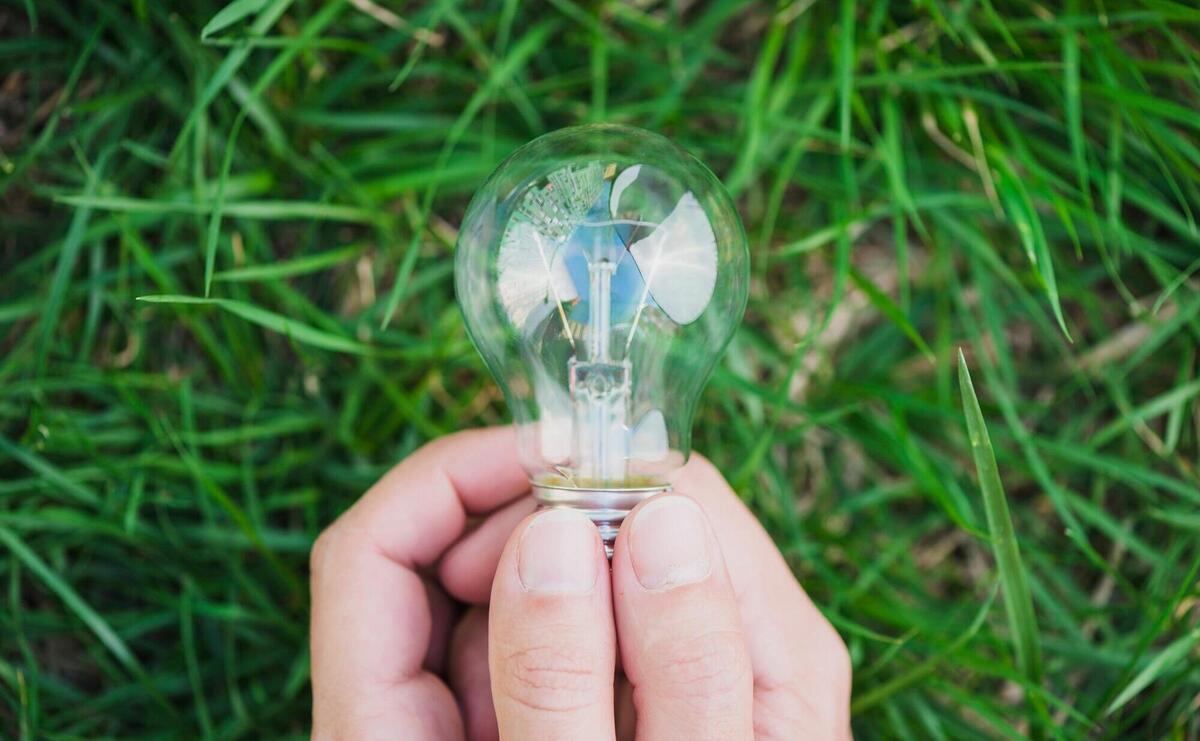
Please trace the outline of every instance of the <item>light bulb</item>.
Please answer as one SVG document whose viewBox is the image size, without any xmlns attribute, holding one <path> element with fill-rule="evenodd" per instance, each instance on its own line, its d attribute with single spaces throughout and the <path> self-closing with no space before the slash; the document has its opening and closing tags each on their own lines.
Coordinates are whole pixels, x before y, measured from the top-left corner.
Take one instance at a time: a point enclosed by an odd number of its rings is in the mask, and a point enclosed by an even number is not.
<svg viewBox="0 0 1200 741">
<path fill-rule="evenodd" d="M 456 290 L 469 334 L 504 393 L 517 429 L 519 454 L 539 505 L 580 509 L 595 522 L 609 550 L 624 516 L 643 498 L 668 490 L 689 455 L 692 419 L 699 394 L 742 317 L 748 292 L 748 254 L 744 231 L 732 201 L 718 179 L 702 163 L 663 136 L 627 126 L 591 125 L 561 129 L 522 146 L 499 166 L 473 198 L 460 230 L 455 261 Z"/>
</svg>

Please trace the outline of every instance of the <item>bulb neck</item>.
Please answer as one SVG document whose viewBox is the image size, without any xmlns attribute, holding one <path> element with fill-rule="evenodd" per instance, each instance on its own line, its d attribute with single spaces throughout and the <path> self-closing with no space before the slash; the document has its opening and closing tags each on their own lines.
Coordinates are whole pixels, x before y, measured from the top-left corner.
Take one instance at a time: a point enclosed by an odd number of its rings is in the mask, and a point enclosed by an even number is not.
<svg viewBox="0 0 1200 741">
<path fill-rule="evenodd" d="M 595 524 L 600 533 L 607 556 L 611 560 L 613 553 L 613 546 L 622 522 L 632 509 L 640 502 L 654 495 L 670 491 L 670 485 L 616 489 L 559 487 L 534 482 L 532 486 L 532 493 L 539 509 L 554 508 L 568 508 L 581 512 Z"/>
</svg>

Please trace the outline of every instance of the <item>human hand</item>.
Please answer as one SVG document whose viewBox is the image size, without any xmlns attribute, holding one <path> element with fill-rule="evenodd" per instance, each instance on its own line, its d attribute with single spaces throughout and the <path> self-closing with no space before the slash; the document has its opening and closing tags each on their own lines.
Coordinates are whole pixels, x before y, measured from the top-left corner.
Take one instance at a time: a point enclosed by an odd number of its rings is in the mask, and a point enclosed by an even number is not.
<svg viewBox="0 0 1200 741">
<path fill-rule="evenodd" d="M 312 555 L 314 737 L 535 738 L 638 738 L 848 738 L 849 661 L 842 641 L 801 589 L 767 535 L 708 462 L 695 455 L 676 483 L 677 494 L 657 496 L 634 509 L 618 536 L 610 572 L 596 530 L 578 513 L 556 509 L 533 514 L 510 428 L 465 432 L 431 443 L 395 468 L 320 537 Z M 455 609 L 447 594 L 472 605 L 453 628 Z M 488 514 L 481 524 L 463 537 L 468 514 Z M 618 654 L 625 676 L 613 683 Z"/>
</svg>

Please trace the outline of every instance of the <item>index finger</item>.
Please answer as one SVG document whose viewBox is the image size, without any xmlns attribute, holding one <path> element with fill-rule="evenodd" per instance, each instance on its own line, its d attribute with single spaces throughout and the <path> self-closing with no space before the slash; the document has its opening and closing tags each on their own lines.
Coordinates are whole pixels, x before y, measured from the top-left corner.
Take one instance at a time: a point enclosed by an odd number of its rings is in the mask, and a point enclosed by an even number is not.
<svg viewBox="0 0 1200 741">
<path fill-rule="evenodd" d="M 469 514 L 486 512 L 528 491 L 527 477 L 517 462 L 515 438 L 512 428 L 495 428 L 455 434 L 429 444 L 391 470 L 318 538 L 311 555 L 312 607 L 311 640 L 315 736 L 361 735 L 380 728 L 405 728 L 409 738 L 461 736 L 461 722 L 452 694 L 437 677 L 421 670 L 430 639 L 432 620 L 424 584 L 415 569 L 432 563 L 463 531 Z"/>
<path fill-rule="evenodd" d="M 434 440 L 394 467 L 339 519 L 333 526 L 362 533 L 390 560 L 406 566 L 425 566 L 434 562 L 463 532 L 468 514 L 481 514 L 497 508 L 529 490 L 528 478 L 518 461 L 515 431 L 511 426 L 463 431 Z"/>
</svg>

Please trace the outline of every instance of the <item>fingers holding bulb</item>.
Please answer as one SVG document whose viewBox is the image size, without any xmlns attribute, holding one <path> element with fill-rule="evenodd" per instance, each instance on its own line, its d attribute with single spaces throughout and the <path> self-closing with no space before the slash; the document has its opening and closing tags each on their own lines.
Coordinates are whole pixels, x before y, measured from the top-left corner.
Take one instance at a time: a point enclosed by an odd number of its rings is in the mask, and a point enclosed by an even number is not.
<svg viewBox="0 0 1200 741">
<path fill-rule="evenodd" d="M 457 433 L 425 446 L 390 471 L 318 538 L 310 557 L 312 606 L 310 631 L 315 738 L 361 735 L 376 724 L 410 729 L 411 738 L 453 738 L 462 735 L 461 720 L 452 695 L 439 678 L 425 669 L 440 667 L 445 636 L 437 627 L 447 624 L 454 609 L 420 575 L 461 533 L 469 514 L 491 511 L 529 490 L 527 479 L 516 458 L 516 439 L 511 427 Z"/>
<path fill-rule="evenodd" d="M 515 530 L 501 555 L 491 596 L 488 641 L 491 687 L 501 738 L 535 738 L 612 739 L 613 733 L 613 681 L 616 649 L 608 565 L 597 530 L 585 516 L 569 509 L 551 509 L 531 515 Z"/>
</svg>

